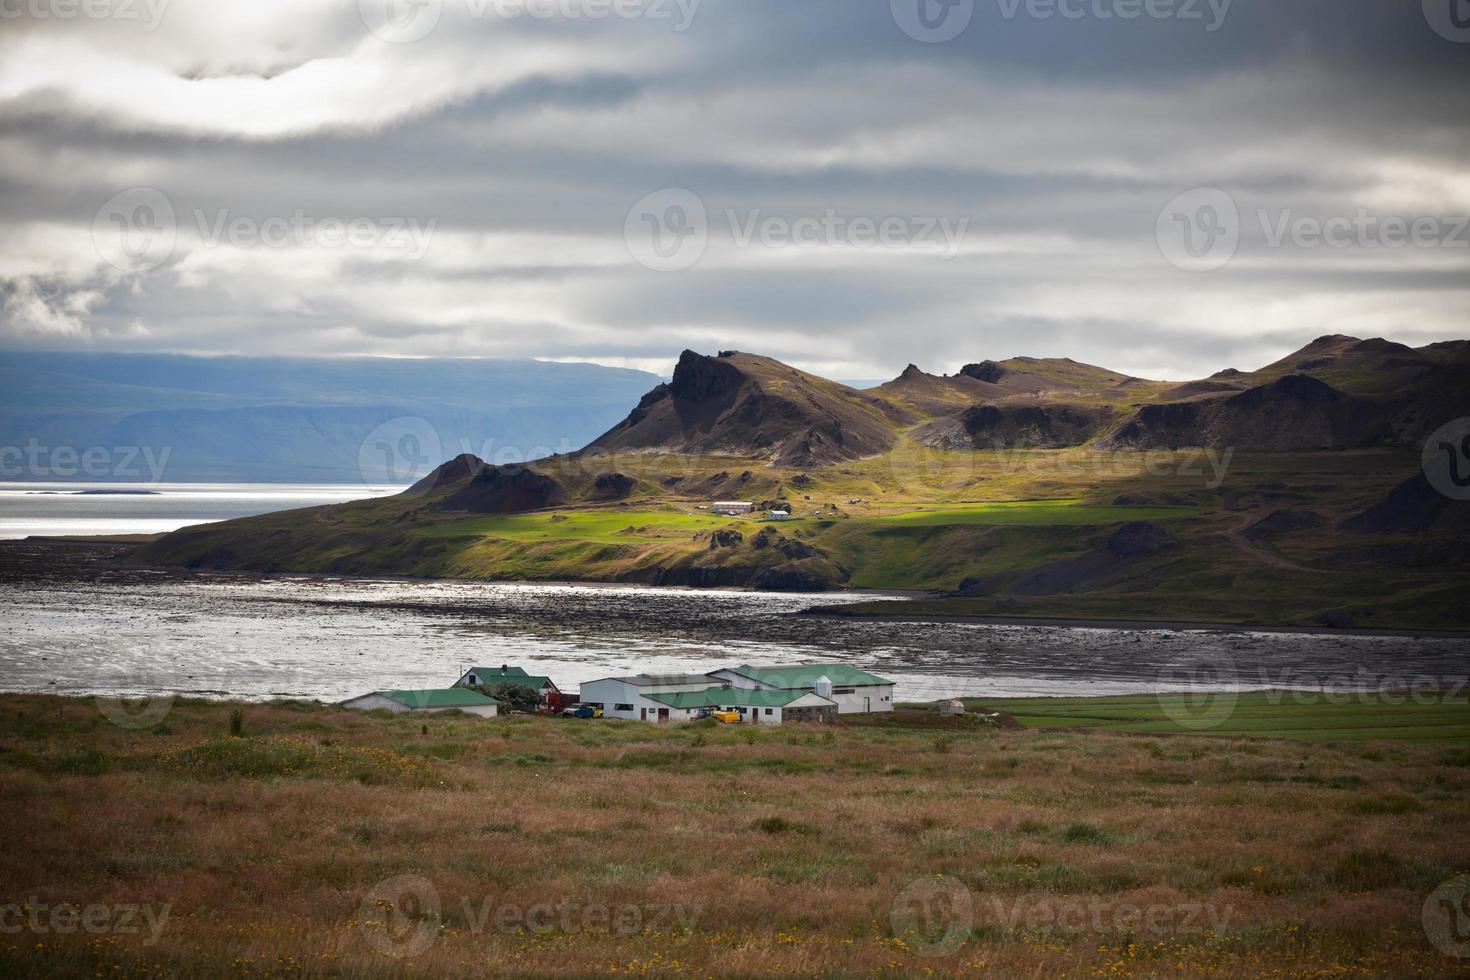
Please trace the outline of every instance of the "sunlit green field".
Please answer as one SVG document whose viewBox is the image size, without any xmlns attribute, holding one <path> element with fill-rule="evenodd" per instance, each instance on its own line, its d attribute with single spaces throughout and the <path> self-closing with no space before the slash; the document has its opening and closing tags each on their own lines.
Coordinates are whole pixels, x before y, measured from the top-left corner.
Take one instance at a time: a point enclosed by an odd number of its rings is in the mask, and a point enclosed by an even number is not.
<svg viewBox="0 0 1470 980">
<path fill-rule="evenodd" d="M 1183 694 L 1106 697 L 971 700 L 968 704 L 1006 711 L 1028 728 L 1057 728 L 1157 734 L 1176 733 L 1286 738 L 1321 742 L 1376 739 L 1470 744 L 1470 689 L 1462 687 L 1361 693 L 1326 693 L 1318 691 L 1262 691 L 1241 693 Z"/>
<path fill-rule="evenodd" d="M 1194 516 L 1198 508 L 1181 507 L 1093 505 L 1077 499 L 1059 499 L 1005 502 L 983 502 L 945 506 L 941 508 L 920 508 L 905 512 L 868 518 L 867 523 L 901 527 L 993 526 L 1061 526 L 1102 525 L 1133 521 L 1149 521 Z"/>
</svg>

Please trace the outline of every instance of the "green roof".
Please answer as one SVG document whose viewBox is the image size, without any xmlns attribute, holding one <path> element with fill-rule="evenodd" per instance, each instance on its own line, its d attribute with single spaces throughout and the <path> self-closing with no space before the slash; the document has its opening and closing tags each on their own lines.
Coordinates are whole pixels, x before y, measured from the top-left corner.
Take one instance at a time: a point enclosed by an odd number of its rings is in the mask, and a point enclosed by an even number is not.
<svg viewBox="0 0 1470 980">
<path fill-rule="evenodd" d="M 824 676 L 831 680 L 834 687 L 845 687 L 891 685 L 895 682 L 840 663 L 825 663 L 778 667 L 760 668 L 744 665 L 728 669 L 732 672 L 775 688 L 791 690 L 813 690 L 817 679 Z"/>
<path fill-rule="evenodd" d="M 448 690 L 384 691 L 376 692 L 384 697 L 411 708 L 431 708 L 480 707 L 499 704 L 498 702 L 477 692 L 462 687 Z"/>
<path fill-rule="evenodd" d="M 466 675 L 475 673 L 482 686 L 492 686 L 503 683 L 531 687 L 538 691 L 547 686 L 556 687 L 548 675 L 530 675 L 524 669 L 517 667 L 508 667 L 503 672 L 501 667 L 475 667 L 466 671 Z"/>
<path fill-rule="evenodd" d="M 748 707 L 782 707 L 811 693 L 804 690 L 756 690 L 716 687 L 712 687 L 704 691 L 696 692 L 682 692 L 645 695 L 648 699 L 663 703 L 675 708 L 693 708 L 735 706 Z"/>
</svg>

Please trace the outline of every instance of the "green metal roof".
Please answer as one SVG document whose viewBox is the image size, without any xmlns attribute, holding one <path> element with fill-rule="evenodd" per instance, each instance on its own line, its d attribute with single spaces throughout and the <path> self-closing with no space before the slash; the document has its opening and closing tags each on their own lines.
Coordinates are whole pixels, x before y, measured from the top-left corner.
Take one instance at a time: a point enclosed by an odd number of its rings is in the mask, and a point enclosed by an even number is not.
<svg viewBox="0 0 1470 980">
<path fill-rule="evenodd" d="M 840 663 L 822 663 L 791 666 L 760 668 L 744 665 L 728 669 L 732 672 L 772 687 L 790 690 L 809 690 L 814 688 L 817 679 L 824 676 L 831 680 L 834 687 L 843 687 L 891 685 L 895 682 Z"/>
<path fill-rule="evenodd" d="M 811 693 L 804 690 L 754 690 L 731 688 L 713 687 L 701 692 L 683 692 L 645 695 L 647 698 L 677 708 L 723 707 L 728 706 L 753 707 L 782 707 Z"/>
<path fill-rule="evenodd" d="M 437 690 L 381 691 L 377 693 L 384 697 L 411 708 L 480 707 L 499 704 L 498 702 L 475 691 L 463 688 L 456 688 L 447 690 Z"/>
<path fill-rule="evenodd" d="M 547 686 L 556 687 L 550 677 L 545 675 L 529 675 L 524 669 L 517 667 L 509 667 L 503 673 L 501 668 L 473 667 L 465 673 L 475 673 L 482 686 L 492 686 L 505 683 L 531 687 L 539 691 Z"/>
</svg>

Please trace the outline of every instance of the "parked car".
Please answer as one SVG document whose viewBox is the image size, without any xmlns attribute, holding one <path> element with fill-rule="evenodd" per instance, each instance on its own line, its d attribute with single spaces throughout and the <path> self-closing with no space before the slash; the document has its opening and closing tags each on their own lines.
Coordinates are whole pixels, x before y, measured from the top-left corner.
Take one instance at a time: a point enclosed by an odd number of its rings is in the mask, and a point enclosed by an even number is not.
<svg viewBox="0 0 1470 980">
<path fill-rule="evenodd" d="M 583 704 L 574 704 L 562 710 L 561 715 L 564 717 L 587 718 L 585 719 L 599 718 L 603 717 L 603 712 L 601 708 L 593 705 Z"/>
<path fill-rule="evenodd" d="M 737 724 L 741 722 L 741 716 L 738 711 L 730 710 L 718 710 L 704 709 L 696 716 L 698 720 L 713 718 L 722 724 Z"/>
</svg>

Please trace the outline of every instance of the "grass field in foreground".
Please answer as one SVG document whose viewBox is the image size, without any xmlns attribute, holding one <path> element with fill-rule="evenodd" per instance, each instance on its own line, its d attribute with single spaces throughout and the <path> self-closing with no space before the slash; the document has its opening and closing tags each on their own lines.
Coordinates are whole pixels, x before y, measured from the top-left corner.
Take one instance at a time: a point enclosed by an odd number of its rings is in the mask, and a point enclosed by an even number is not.
<svg viewBox="0 0 1470 980">
<path fill-rule="evenodd" d="M 918 731 L 849 726 L 757 729 L 554 719 L 370 716 L 315 704 L 234 705 L 186 700 L 126 728 L 111 724 L 90 700 L 0 695 L 0 789 L 20 845 L 0 849 L 0 976 L 356 977 L 556 975 L 1059 976 L 1452 976 L 1466 967 L 1432 940 L 1423 923 L 1437 889 L 1469 870 L 1470 751 L 1415 742 L 1325 743 L 1018 730 Z M 65 927 L 62 905 L 85 911 L 94 928 Z"/>
<path fill-rule="evenodd" d="M 1182 733 L 1283 738 L 1319 741 L 1383 739 L 1470 744 L 1470 689 L 1462 688 L 1438 691 L 1378 692 L 1362 694 L 1286 691 L 1064 698 L 1000 699 L 967 699 L 968 705 L 1006 711 L 1027 728 L 1063 728 L 1151 734 Z"/>
</svg>

